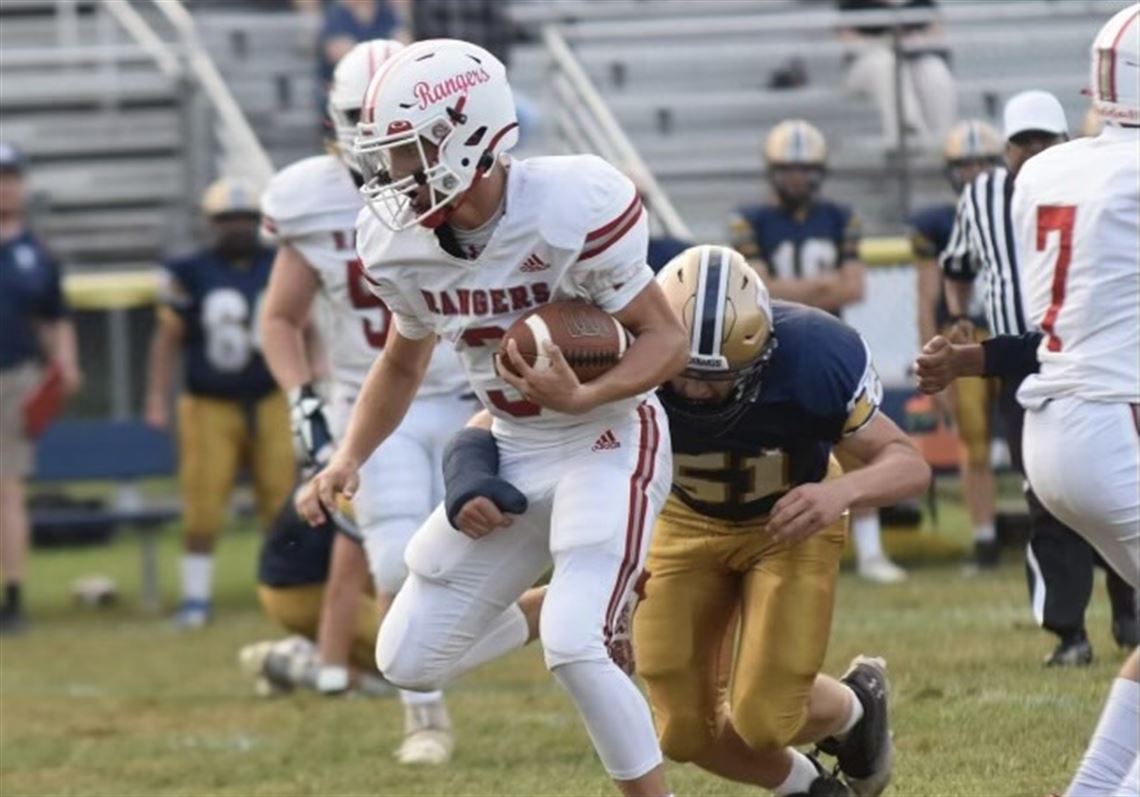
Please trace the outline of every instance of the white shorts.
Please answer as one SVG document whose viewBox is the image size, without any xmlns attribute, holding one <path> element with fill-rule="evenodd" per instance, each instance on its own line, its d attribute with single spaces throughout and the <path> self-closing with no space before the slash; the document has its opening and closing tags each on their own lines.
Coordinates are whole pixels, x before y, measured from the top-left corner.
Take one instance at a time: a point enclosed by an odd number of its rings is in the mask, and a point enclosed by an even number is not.
<svg viewBox="0 0 1140 797">
<path fill-rule="evenodd" d="M 1029 481 L 1037 496 L 1051 513 L 1086 538 L 1123 579 L 1135 588 L 1140 588 L 1140 430 L 1137 425 L 1136 409 L 1132 405 L 1085 401 L 1075 398 L 1051 399 L 1040 408 L 1026 410 L 1023 437 L 1024 461 Z"/>
<path fill-rule="evenodd" d="M 649 398 L 630 413 L 589 425 L 548 443 L 500 440 L 501 475 L 528 496 L 529 508 L 510 525 L 479 539 L 471 539 L 450 526 L 443 508 L 438 506 L 408 546 L 406 557 L 411 575 L 383 623 L 377 646 L 378 666 L 394 682 L 412 688 L 435 688 L 454 677 L 461 657 L 498 617 L 553 564 L 554 574 L 542 610 L 541 635 L 548 667 L 576 661 L 609 659 L 609 647 L 617 622 L 642 569 L 656 516 L 665 501 L 672 481 L 670 443 L 664 413 L 656 398 Z"/>
<path fill-rule="evenodd" d="M 443 497 L 442 456 L 447 443 L 467 422 L 478 407 L 470 393 L 424 396 L 414 400 L 399 427 L 366 461 L 360 469 L 360 487 L 353 501 L 355 518 L 363 534 L 369 566 L 378 589 L 389 594 L 396 593 L 405 576 L 404 553 L 408 540 Z M 356 388 L 337 384 L 333 390 L 330 422 L 335 439 L 339 440 L 344 433 L 357 393 Z"/>
</svg>

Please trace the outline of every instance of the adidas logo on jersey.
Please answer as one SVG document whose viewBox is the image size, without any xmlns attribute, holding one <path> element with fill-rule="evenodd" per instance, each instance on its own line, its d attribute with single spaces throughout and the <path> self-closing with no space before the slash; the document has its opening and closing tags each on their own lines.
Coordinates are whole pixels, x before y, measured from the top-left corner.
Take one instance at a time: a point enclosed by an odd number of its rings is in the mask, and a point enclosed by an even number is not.
<svg viewBox="0 0 1140 797">
<path fill-rule="evenodd" d="M 531 273 L 545 270 L 550 267 L 550 264 L 544 261 L 536 254 L 531 253 L 524 261 L 520 267 L 520 271 L 526 273 Z"/>
<path fill-rule="evenodd" d="M 620 442 L 616 437 L 612 430 L 608 429 L 597 439 L 591 449 L 594 452 L 606 450 L 611 450 L 620 448 Z"/>
</svg>

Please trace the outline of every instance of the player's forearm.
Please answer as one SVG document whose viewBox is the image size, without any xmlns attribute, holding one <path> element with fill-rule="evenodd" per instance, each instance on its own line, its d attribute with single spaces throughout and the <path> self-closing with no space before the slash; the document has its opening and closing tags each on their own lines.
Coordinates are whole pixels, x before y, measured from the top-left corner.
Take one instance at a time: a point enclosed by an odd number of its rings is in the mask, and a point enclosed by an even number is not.
<svg viewBox="0 0 1140 797">
<path fill-rule="evenodd" d="M 972 296 L 973 283 L 966 281 L 944 278 L 944 294 L 948 310 L 951 316 L 966 316 Z"/>
<path fill-rule="evenodd" d="M 896 440 L 888 443 L 881 449 L 862 467 L 845 474 L 838 480 L 849 493 L 849 509 L 859 509 L 883 506 L 921 494 L 929 485 L 931 477 L 930 468 L 913 444 L 906 440 Z"/>
<path fill-rule="evenodd" d="M 920 339 L 919 344 L 920 348 L 937 334 L 936 312 L 941 284 L 941 274 L 935 262 L 921 260 L 916 263 L 918 290 L 918 302 L 917 321 Z"/>
<path fill-rule="evenodd" d="M 792 280 L 786 279 L 770 279 L 765 281 L 770 293 L 773 298 L 796 302 L 832 312 L 839 310 L 850 301 L 847 288 L 837 274 L 827 276 Z"/>
<path fill-rule="evenodd" d="M 70 373 L 78 373 L 78 349 L 74 323 L 67 317 L 43 324 L 40 329 L 41 346 L 47 358 L 65 372 Z"/>
<path fill-rule="evenodd" d="M 289 391 L 311 382 L 314 377 L 307 352 L 304 328 L 287 319 L 266 314 L 262 319 L 261 328 L 263 354 L 269 369 L 280 387 L 285 391 Z"/>
<path fill-rule="evenodd" d="M 163 402 L 167 400 L 173 384 L 175 365 L 178 361 L 180 340 L 174 332 L 161 323 L 152 338 L 148 355 L 147 384 L 146 393 L 148 402 Z"/>
<path fill-rule="evenodd" d="M 584 386 L 590 397 L 589 406 L 594 407 L 640 394 L 653 389 L 680 373 L 684 368 L 688 360 L 687 341 L 681 326 L 662 325 L 651 329 L 642 331 L 616 366 L 604 375 Z"/>
</svg>

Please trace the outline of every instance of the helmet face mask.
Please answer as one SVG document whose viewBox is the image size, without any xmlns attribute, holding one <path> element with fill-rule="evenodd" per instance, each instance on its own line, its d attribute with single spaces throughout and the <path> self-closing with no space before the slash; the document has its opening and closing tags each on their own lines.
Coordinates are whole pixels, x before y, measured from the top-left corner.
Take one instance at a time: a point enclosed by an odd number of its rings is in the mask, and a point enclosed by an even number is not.
<svg viewBox="0 0 1140 797">
<path fill-rule="evenodd" d="M 504 66 L 490 53 L 476 45 L 456 40 L 438 39 L 418 42 L 385 63 L 368 86 L 353 148 L 366 179 L 361 191 L 374 215 L 386 226 L 396 231 L 417 225 L 435 227 L 445 222 L 473 188 L 518 140 L 516 111 Z"/>
<path fill-rule="evenodd" d="M 1140 125 L 1140 40 L 1140 5 L 1133 4 L 1119 10 L 1098 32 L 1091 49 L 1090 74 L 1092 105 L 1107 124 Z"/>
<path fill-rule="evenodd" d="M 943 148 L 943 158 L 945 166 L 945 175 L 957 194 L 979 174 L 1002 164 L 1005 147 L 1000 133 L 989 123 L 976 119 L 966 119 L 955 124 L 947 134 Z"/>
<path fill-rule="evenodd" d="M 811 202 L 819 192 L 825 175 L 825 169 L 821 166 L 777 163 L 770 166 L 768 171 L 770 183 L 782 204 L 794 208 L 801 207 Z"/>
</svg>

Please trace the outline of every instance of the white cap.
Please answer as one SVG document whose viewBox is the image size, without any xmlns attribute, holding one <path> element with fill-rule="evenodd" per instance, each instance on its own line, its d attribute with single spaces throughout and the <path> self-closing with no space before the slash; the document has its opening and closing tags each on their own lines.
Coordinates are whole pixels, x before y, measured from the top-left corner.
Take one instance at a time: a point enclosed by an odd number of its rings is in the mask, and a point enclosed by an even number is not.
<svg viewBox="0 0 1140 797">
<path fill-rule="evenodd" d="M 1004 131 L 1006 140 L 1026 131 L 1042 131 L 1055 134 L 1067 134 L 1068 128 L 1064 111 L 1058 99 L 1051 93 L 1039 90 L 1030 90 L 1017 94 L 1008 100 L 1004 109 Z"/>
</svg>

